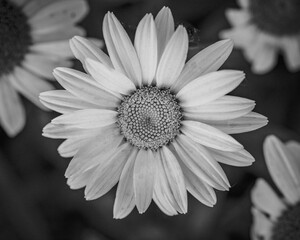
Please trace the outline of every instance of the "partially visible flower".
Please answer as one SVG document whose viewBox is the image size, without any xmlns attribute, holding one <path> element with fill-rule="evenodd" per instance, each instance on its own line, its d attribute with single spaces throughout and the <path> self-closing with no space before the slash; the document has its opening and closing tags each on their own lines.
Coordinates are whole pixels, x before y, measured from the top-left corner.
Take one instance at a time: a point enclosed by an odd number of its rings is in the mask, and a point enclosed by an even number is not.
<svg viewBox="0 0 300 240">
<path fill-rule="evenodd" d="M 282 53 L 287 67 L 289 71 L 294 72 L 300 70 L 300 11 L 300 0 L 238 0 L 241 9 L 227 9 L 226 14 L 227 18 L 233 28 L 228 30 L 225 30 L 220 33 L 221 38 L 229 38 L 233 39 L 236 47 L 242 49 L 245 57 L 252 65 L 252 72 L 259 74 L 263 74 L 268 72 L 274 68 L 277 62 L 277 57 L 278 53 Z"/>
<path fill-rule="evenodd" d="M 244 78 L 244 72 L 229 70 L 217 71 L 230 54 L 233 46 L 232 41 L 226 40 L 218 42 L 203 50 L 185 64 L 188 48 L 188 36 L 184 26 L 179 26 L 174 30 L 174 22 L 170 9 L 163 7 L 154 20 L 152 15 L 148 14 L 141 20 L 137 28 L 133 45 L 125 30 L 115 16 L 111 13 L 106 14 L 103 24 L 103 33 L 109 56 L 82 37 L 74 37 L 71 41 L 71 48 L 76 56 L 82 63 L 88 74 L 66 68 L 58 68 L 54 70 L 54 75 L 58 81 L 66 90 L 44 92 L 40 96 L 41 101 L 48 107 L 63 114 L 50 122 L 43 130 L 43 135 L 52 138 L 67 138 L 58 149 L 63 157 L 73 157 L 65 174 L 72 189 L 85 187 L 85 199 L 91 200 L 101 197 L 119 182 L 114 207 L 114 218 L 122 218 L 128 215 L 136 205 L 140 213 L 145 212 L 153 199 L 162 211 L 169 215 L 187 212 L 187 190 L 205 205 L 212 206 L 216 203 L 216 196 L 213 189 L 228 190 L 230 186 L 228 179 L 218 162 L 236 166 L 250 166 L 255 159 L 229 134 L 251 131 L 267 124 L 267 119 L 262 115 L 252 112 L 255 104 L 252 100 L 231 96 L 223 96 L 238 86 Z"/>
<path fill-rule="evenodd" d="M 263 146 L 266 163 L 271 176 L 275 184 L 278 188 L 282 195 L 279 196 L 269 185 L 264 179 L 258 179 L 252 191 L 252 201 L 254 206 L 252 209 L 253 218 L 254 218 L 251 235 L 253 240 L 296 240 L 300 239 L 300 156 L 300 144 L 294 141 L 290 141 L 285 144 L 274 136 L 268 136 L 265 141 Z"/>
<path fill-rule="evenodd" d="M 58 66 L 70 66 L 72 61 L 68 60 L 72 55 L 68 43 L 70 38 L 76 35 L 84 35 L 85 31 L 80 27 L 74 25 L 85 16 L 88 10 L 87 4 L 85 0 L 57 0 L 53 1 L 49 0 L 1 0 L 0 3 L 0 124 L 8 136 L 12 137 L 19 133 L 24 127 L 26 119 L 25 112 L 18 94 L 19 92 L 40 108 L 47 109 L 40 102 L 38 98 L 39 93 L 54 88 L 44 79 L 53 79 L 52 70 Z"/>
</svg>

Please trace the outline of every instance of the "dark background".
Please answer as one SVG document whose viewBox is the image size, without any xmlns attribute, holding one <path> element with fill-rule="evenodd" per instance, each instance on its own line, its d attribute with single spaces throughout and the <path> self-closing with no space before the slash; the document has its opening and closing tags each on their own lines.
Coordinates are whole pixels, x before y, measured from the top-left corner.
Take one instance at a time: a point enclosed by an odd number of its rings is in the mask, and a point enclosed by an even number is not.
<svg viewBox="0 0 300 240">
<path fill-rule="evenodd" d="M 27 123 L 25 129 L 16 137 L 12 139 L 8 138 L 2 129 L 0 133 L 0 240 L 128 240 L 163 240 L 167 239 L 180 240 L 250 240 L 249 233 L 252 220 L 250 210 L 250 191 L 257 177 L 263 177 L 273 184 L 267 171 L 262 153 L 262 143 L 267 134 L 275 134 L 283 140 L 299 139 L 300 124 L 299 95 L 300 84 L 299 73 L 288 73 L 280 56 L 276 69 L 267 74 L 258 76 L 250 72 L 250 67 L 239 50 L 234 50 L 222 68 L 240 69 L 246 72 L 246 80 L 235 90 L 233 94 L 255 100 L 257 104 L 255 110 L 269 118 L 269 125 L 257 131 L 234 135 L 257 160 L 252 166 L 243 168 L 232 167 L 223 165 L 232 186 L 229 192 L 217 192 L 218 202 L 214 208 L 206 207 L 189 195 L 189 208 L 187 214 L 170 217 L 164 215 L 153 203 L 145 214 L 139 215 L 135 210 L 124 220 L 114 220 L 112 214 L 113 203 L 115 195 L 115 188 L 103 197 L 97 200 L 88 202 L 84 200 L 83 190 L 70 190 L 64 177 L 64 172 L 70 159 L 64 159 L 59 156 L 56 150 L 61 141 L 41 137 L 42 128 L 57 114 L 52 112 L 43 112 L 23 98 L 27 114 Z M 87 31 L 89 37 L 102 38 L 102 20 L 106 11 L 113 11 L 133 38 L 138 21 L 148 12 L 155 14 L 164 6 L 170 6 L 177 24 L 183 24 L 187 27 L 190 37 L 190 46 L 189 57 L 193 55 L 206 46 L 218 40 L 218 32 L 229 27 L 224 15 L 224 10 L 229 7 L 237 7 L 235 1 L 213 0 L 114 0 L 90 0 L 90 14 L 80 23 Z M 81 69 L 79 62 L 74 62 L 77 69 Z"/>
</svg>

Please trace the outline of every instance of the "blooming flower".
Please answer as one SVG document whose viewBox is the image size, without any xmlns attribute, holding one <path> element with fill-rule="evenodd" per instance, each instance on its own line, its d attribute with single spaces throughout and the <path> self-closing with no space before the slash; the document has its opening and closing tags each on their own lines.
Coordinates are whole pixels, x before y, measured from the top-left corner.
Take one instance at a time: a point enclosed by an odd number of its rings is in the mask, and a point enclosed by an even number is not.
<svg viewBox="0 0 300 240">
<path fill-rule="evenodd" d="M 67 40 L 75 35 L 84 35 L 84 30 L 74 25 L 86 15 L 88 9 L 85 0 L 65 0 L 61 1 L 39 0 L 1 0 L 0 3 L 0 124 L 9 136 L 13 137 L 23 129 L 26 119 L 24 110 L 18 92 L 27 98 L 40 108 L 47 109 L 40 102 L 38 98 L 39 93 L 48 90 L 52 89 L 52 85 L 43 79 L 53 79 L 52 70 L 58 66 L 70 66 L 71 62 L 67 59 L 72 56 Z"/>
<path fill-rule="evenodd" d="M 71 41 L 71 48 L 86 70 L 87 74 L 67 68 L 56 68 L 53 75 L 66 90 L 51 91 L 40 94 L 40 100 L 48 107 L 63 114 L 50 122 L 43 130 L 43 135 L 52 138 L 67 138 L 58 149 L 63 157 L 73 157 L 66 171 L 67 182 L 72 189 L 85 187 L 85 199 L 91 200 L 101 197 L 119 181 L 114 206 L 114 218 L 122 218 L 128 215 L 136 205 L 140 213 L 144 213 L 153 199 L 163 212 L 169 215 L 187 212 L 187 190 L 205 205 L 212 206 L 216 203 L 216 196 L 213 189 L 228 190 L 229 182 L 218 162 L 236 166 L 248 166 L 254 161 L 253 157 L 234 139 L 227 134 L 250 131 L 264 126 L 267 122 L 265 117 L 257 113 L 251 112 L 254 107 L 254 101 L 232 96 L 223 96 L 239 85 L 244 78 L 244 72 L 229 70 L 217 71 L 229 55 L 233 46 L 231 40 L 222 40 L 203 50 L 185 64 L 188 48 L 188 36 L 184 26 L 179 26 L 174 30 L 174 21 L 170 10 L 164 7 L 153 20 L 152 14 L 147 14 L 138 24 L 133 45 L 124 29 L 113 13 L 106 13 L 103 24 L 103 33 L 109 56 L 82 37 L 74 37 Z"/>
<path fill-rule="evenodd" d="M 293 72 L 300 70 L 300 17 L 299 13 L 300 9 L 300 2 L 297 0 L 267 0 L 263 1 L 257 0 L 238 0 L 241 9 L 228 9 L 226 12 L 226 16 L 233 28 L 228 30 L 225 30 L 220 33 L 221 38 L 230 38 L 234 40 L 236 47 L 242 49 L 245 57 L 252 65 L 252 72 L 259 74 L 263 74 L 268 72 L 276 66 L 278 52 L 282 53 L 288 69 Z"/>
<path fill-rule="evenodd" d="M 300 239 L 300 162 L 299 158 L 300 150 L 300 143 L 293 141 L 287 142 L 286 144 L 282 143 L 279 139 L 274 136 L 268 136 L 264 143 L 264 153 L 267 166 L 271 176 L 275 184 L 281 192 L 283 196 L 279 196 L 269 185 L 264 179 L 258 179 L 252 191 L 252 201 L 254 205 L 252 209 L 254 220 L 252 228 L 252 239 L 256 240 L 260 239 L 265 240 L 293 240 Z"/>
</svg>

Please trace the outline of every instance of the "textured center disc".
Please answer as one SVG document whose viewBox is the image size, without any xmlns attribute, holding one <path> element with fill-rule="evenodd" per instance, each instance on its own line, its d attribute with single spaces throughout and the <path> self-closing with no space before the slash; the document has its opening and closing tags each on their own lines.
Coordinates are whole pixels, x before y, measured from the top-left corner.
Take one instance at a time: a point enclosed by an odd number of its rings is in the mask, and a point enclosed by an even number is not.
<svg viewBox="0 0 300 240">
<path fill-rule="evenodd" d="M 300 33 L 300 0 L 250 0 L 250 9 L 252 16 L 252 20 L 257 27 L 265 31 L 274 35 L 280 35 L 278 36 L 287 35 L 294 35 Z"/>
<path fill-rule="evenodd" d="M 118 124 L 121 130 L 121 132 L 130 143 L 139 148 L 155 150 L 172 141 L 179 132 L 180 122 L 182 115 L 179 105 L 174 95 L 172 95 L 168 89 L 164 90 L 149 85 L 137 90 L 131 95 L 124 98 L 118 109 Z"/>
<path fill-rule="evenodd" d="M 30 28 L 27 21 L 28 20 L 24 13 L 22 12 L 21 8 L 15 5 L 11 1 L 5 0 L 0 0 L 0 78 L 1 75 L 10 73 L 14 68 L 16 66 L 20 65 L 24 58 L 26 54 L 31 43 Z"/>
<path fill-rule="evenodd" d="M 272 240 L 299 240 L 300 238 L 300 203 L 298 203 L 298 204 L 290 208 L 283 213 L 279 218 L 273 228 L 272 236 Z"/>
</svg>

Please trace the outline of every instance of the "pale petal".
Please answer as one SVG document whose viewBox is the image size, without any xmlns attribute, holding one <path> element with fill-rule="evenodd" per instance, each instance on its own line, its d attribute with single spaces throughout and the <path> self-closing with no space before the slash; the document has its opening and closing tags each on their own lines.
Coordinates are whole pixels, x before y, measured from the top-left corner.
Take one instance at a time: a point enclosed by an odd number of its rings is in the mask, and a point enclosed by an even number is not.
<svg viewBox="0 0 300 240">
<path fill-rule="evenodd" d="M 34 53 L 27 53 L 25 59 L 22 64 L 28 70 L 41 77 L 50 79 L 52 81 L 53 77 L 52 73 L 53 69 L 59 66 L 62 67 L 69 67 L 72 65 L 71 61 L 63 60 L 58 57 Z"/>
<path fill-rule="evenodd" d="M 121 142 L 123 138 L 119 134 L 117 131 L 111 132 L 113 131 L 105 130 L 107 131 L 102 131 L 102 133 L 95 136 L 92 136 L 88 142 L 78 150 L 74 157 L 71 161 L 66 171 L 65 176 L 68 178 L 74 175 L 80 174 L 88 170 L 96 167 L 100 164 L 108 160 L 115 152 Z"/>
<path fill-rule="evenodd" d="M 184 86 L 193 80 L 201 76 L 211 72 L 217 71 L 222 65 L 226 60 L 230 54 L 233 48 L 233 40 L 222 40 L 215 43 L 204 49 L 190 59 L 185 65 L 183 70 L 176 81 L 171 87 L 171 89 L 177 92 Z"/>
<path fill-rule="evenodd" d="M 286 146 L 292 156 L 293 156 L 295 164 L 297 164 L 298 168 L 300 168 L 300 161 L 298 160 L 300 155 L 300 143 L 295 141 L 288 141 L 286 144 Z"/>
<path fill-rule="evenodd" d="M 30 51 L 42 54 L 48 55 L 52 55 L 64 58 L 72 58 L 73 56 L 72 52 L 69 45 L 69 41 L 67 40 L 62 40 L 58 41 L 52 41 L 40 43 L 36 43 L 30 46 Z"/>
<path fill-rule="evenodd" d="M 157 65 L 157 38 L 156 27 L 153 18 L 152 14 L 147 14 L 140 22 L 138 26 L 136 31 L 134 43 L 136 51 L 140 61 L 142 73 L 142 80 L 143 84 L 150 85 L 153 80 L 155 76 Z"/>
<path fill-rule="evenodd" d="M 17 135 L 24 127 L 26 120 L 25 112 L 22 105 L 21 101 L 18 95 L 9 82 L 9 80 L 3 75 L 0 79 L 0 124 L 6 133 L 9 137 L 13 137 Z"/>
<path fill-rule="evenodd" d="M 97 128 L 107 126 L 116 122 L 118 118 L 116 118 L 118 113 L 116 111 L 105 109 L 82 109 L 84 110 L 79 110 L 70 113 L 64 114 L 55 118 L 50 122 L 54 124 L 59 124 L 72 126 L 78 128 L 88 129 L 93 128 Z"/>
<path fill-rule="evenodd" d="M 73 137 L 69 138 L 59 145 L 58 149 L 57 149 L 60 155 L 61 156 L 67 158 L 72 157 L 77 153 L 78 149 L 84 145 L 88 140 L 89 142 L 89 137 L 93 136 L 93 133 L 91 133 L 91 134 L 84 137 Z"/>
<path fill-rule="evenodd" d="M 173 143 L 177 153 L 183 163 L 189 170 L 203 181 L 215 188 L 221 190 L 228 190 L 230 186 L 229 182 L 226 175 L 221 167 L 205 148 L 195 142 L 189 138 L 183 135 L 179 135 Z"/>
<path fill-rule="evenodd" d="M 248 8 L 250 3 L 249 0 L 237 0 L 238 3 L 240 7 L 247 9 Z"/>
<path fill-rule="evenodd" d="M 159 153 L 155 153 L 155 157 L 157 157 L 156 164 L 156 175 L 154 189 L 153 195 L 153 199 L 157 205 L 165 214 L 170 216 L 177 215 L 177 211 L 181 212 L 181 210 L 178 205 L 174 197 L 169 185 L 165 170 L 162 164 L 162 161 L 161 156 Z"/>
<path fill-rule="evenodd" d="M 273 190 L 266 181 L 262 179 L 258 179 L 255 185 L 252 190 L 251 195 L 252 202 L 257 209 L 270 215 L 270 217 L 272 221 L 276 221 L 277 219 L 282 213 L 287 208 L 284 203 Z"/>
<path fill-rule="evenodd" d="M 67 183 L 70 187 L 71 189 L 76 190 L 74 189 L 79 189 L 85 187 L 88 183 L 91 177 L 92 176 L 96 169 L 94 167 L 93 169 L 89 169 L 88 171 L 82 173 L 76 174 L 78 175 L 73 175 L 69 178 L 67 179 Z"/>
<path fill-rule="evenodd" d="M 300 199 L 300 170 L 299 166 L 293 156 L 289 151 L 279 139 L 272 135 L 267 137 L 265 141 L 263 146 L 266 164 L 274 182 L 281 191 L 285 197 L 288 202 L 292 204 L 296 204 Z"/>
<path fill-rule="evenodd" d="M 137 148 L 133 147 L 130 155 L 125 165 L 121 174 L 119 182 L 116 193 L 116 196 L 113 209 L 113 214 L 114 218 L 119 219 L 126 217 L 133 209 L 135 205 L 134 191 L 133 186 L 133 174 L 137 153 Z"/>
<path fill-rule="evenodd" d="M 109 107 L 107 108 L 115 107 L 118 102 L 119 102 L 119 98 L 118 98 L 107 91 L 90 76 L 81 72 L 72 69 L 64 68 L 56 68 L 53 73 L 58 82 L 67 90 L 74 95 L 82 99 L 91 103 L 99 105 L 101 107 Z"/>
<path fill-rule="evenodd" d="M 74 55 L 77 59 L 81 61 L 86 70 L 85 63 L 85 58 L 89 58 L 93 60 L 99 61 L 105 65 L 109 67 L 113 67 L 113 66 L 109 57 L 95 44 L 91 41 L 85 38 L 78 36 L 74 36 L 70 41 L 70 47 Z"/>
<path fill-rule="evenodd" d="M 274 68 L 277 63 L 277 56 L 278 52 L 276 48 L 275 47 L 265 46 L 263 45 L 257 52 L 253 61 L 251 69 L 254 73 L 259 74 L 264 74 L 270 71 Z"/>
<path fill-rule="evenodd" d="M 187 211 L 187 195 L 184 178 L 181 168 L 176 158 L 170 150 L 165 146 L 163 146 L 160 150 L 161 158 L 162 162 L 170 188 L 175 199 L 182 213 L 186 213 Z"/>
<path fill-rule="evenodd" d="M 214 121 L 227 120 L 237 118 L 247 114 L 255 107 L 255 101 L 239 97 L 231 96 L 223 96 L 213 101 L 203 105 L 192 107 L 188 107 L 183 109 L 184 111 L 184 115 L 185 119 L 197 121 L 210 121 L 210 120 Z"/>
<path fill-rule="evenodd" d="M 108 12 L 105 16 L 103 22 L 103 33 L 107 49 L 110 57 L 115 69 L 125 75 L 134 82 L 136 86 L 141 86 L 142 78 L 140 63 L 135 50 L 131 41 L 129 37 L 119 21 L 117 19 L 112 13 Z"/>
<path fill-rule="evenodd" d="M 293 72 L 300 70 L 300 42 L 298 38 L 293 36 L 291 37 L 287 37 L 283 38 L 282 43 L 282 47 L 285 60 L 287 66 L 290 71 Z"/>
<path fill-rule="evenodd" d="M 135 198 L 136 205 L 139 213 L 144 213 L 150 205 L 152 199 L 153 193 L 154 183 L 156 172 L 156 166 L 155 162 L 156 160 L 153 154 L 152 150 L 148 150 L 140 149 L 137 155 L 133 175 L 133 182 Z"/>
<path fill-rule="evenodd" d="M 184 66 L 186 60 L 188 48 L 188 36 L 186 31 L 183 26 L 179 26 L 174 33 L 166 46 L 159 62 L 156 74 L 156 82 L 159 87 L 170 87 L 175 82 L 182 70 Z"/>
<path fill-rule="evenodd" d="M 268 124 L 268 119 L 264 116 L 255 112 L 251 112 L 241 117 L 235 119 L 222 121 L 207 121 L 206 123 L 228 134 L 234 134 L 252 131 L 260 128 Z"/>
<path fill-rule="evenodd" d="M 69 26 L 63 26 L 57 29 L 48 31 L 48 32 L 42 33 L 34 32 L 32 34 L 33 42 L 39 42 L 37 43 L 43 42 L 56 41 L 68 39 L 72 38 L 74 36 L 83 36 L 86 34 L 84 29 L 83 28 L 71 25 Z"/>
<path fill-rule="evenodd" d="M 44 92 L 40 94 L 40 100 L 46 107 L 63 114 L 73 112 L 78 110 L 87 109 L 95 109 L 99 108 L 99 106 L 95 104 L 88 102 L 85 101 L 73 95 L 67 91 L 65 90 L 53 90 L 55 91 L 50 91 Z"/>
<path fill-rule="evenodd" d="M 242 81 L 245 77 L 245 75 L 242 71 L 230 70 L 220 70 L 222 71 L 213 72 L 199 77 L 192 81 L 186 85 L 178 92 L 176 96 L 180 101 L 180 105 L 184 107 L 189 107 L 201 105 L 212 101 L 223 96 L 231 91 L 237 87 Z"/>
<path fill-rule="evenodd" d="M 165 47 L 170 39 L 174 32 L 175 27 L 174 26 L 174 20 L 171 12 L 169 8 L 167 7 L 163 7 L 157 15 L 155 19 L 156 29 L 157 27 L 158 49 L 158 58 L 159 60 L 161 56 L 164 51 Z"/>
<path fill-rule="evenodd" d="M 253 224 L 252 229 L 253 227 L 253 233 L 255 237 L 258 237 L 258 239 L 269 240 L 271 240 L 271 237 L 273 224 L 270 219 L 269 219 L 261 212 L 255 208 L 253 207 L 251 210 L 254 220 L 253 219 Z"/>
<path fill-rule="evenodd" d="M 52 2 L 41 9 L 33 16 L 29 19 L 29 23 L 32 27 L 33 31 L 42 32 L 48 31 L 49 29 L 53 29 L 60 25 L 68 25 L 79 21 L 87 14 L 88 10 L 88 6 L 86 1 L 82 0 L 64 0 L 62 1 L 56 1 Z"/>
<path fill-rule="evenodd" d="M 233 152 L 237 151 L 243 148 L 244 147 L 233 138 L 227 134 L 215 128 L 203 123 L 199 122 L 185 120 L 181 122 L 182 126 L 181 131 L 186 135 L 195 141 L 205 146 L 210 147 L 217 150 Z"/>
<path fill-rule="evenodd" d="M 227 9 L 225 12 L 226 17 L 229 22 L 233 27 L 245 25 L 250 21 L 251 21 L 251 16 L 249 12 L 248 11 L 233 9 Z"/>
<path fill-rule="evenodd" d="M 209 149 L 209 151 L 215 160 L 224 164 L 230 165 L 233 166 L 237 166 L 241 167 L 248 166 L 252 165 L 252 164 L 255 160 L 253 156 L 248 152 L 244 149 L 240 150 L 236 152 L 228 152 L 220 151 L 213 149 Z"/>
<path fill-rule="evenodd" d="M 112 68 L 108 67 L 101 63 L 88 58 L 85 62 L 86 66 L 87 69 L 94 79 L 101 85 L 106 89 L 107 89 L 114 92 L 124 94 L 126 95 L 135 90 L 136 88 L 133 82 L 124 75 L 116 70 Z"/>
<path fill-rule="evenodd" d="M 187 190 L 199 201 L 204 204 L 210 207 L 212 207 L 216 204 L 217 198 L 216 200 L 216 195 L 213 189 L 213 188 L 203 181 L 200 177 L 195 174 L 183 164 L 181 164 L 181 167 L 185 177 L 185 181 Z"/>
<path fill-rule="evenodd" d="M 93 200 L 99 198 L 105 194 L 118 182 L 124 166 L 130 153 L 132 150 L 132 146 L 127 142 L 117 148 L 112 156 L 105 161 L 103 161 L 98 165 L 96 169 L 93 173 L 86 186 L 85 191 L 85 196 L 86 200 Z"/>
</svg>

